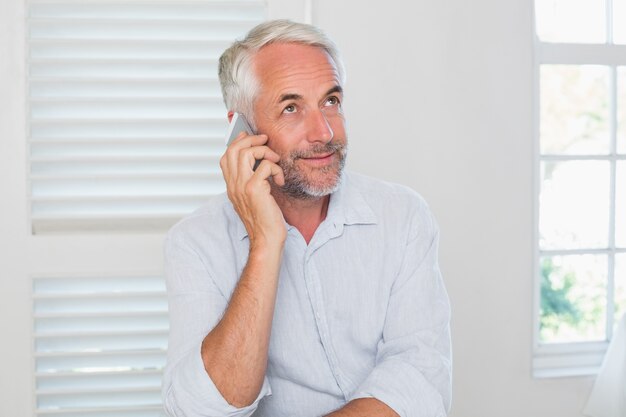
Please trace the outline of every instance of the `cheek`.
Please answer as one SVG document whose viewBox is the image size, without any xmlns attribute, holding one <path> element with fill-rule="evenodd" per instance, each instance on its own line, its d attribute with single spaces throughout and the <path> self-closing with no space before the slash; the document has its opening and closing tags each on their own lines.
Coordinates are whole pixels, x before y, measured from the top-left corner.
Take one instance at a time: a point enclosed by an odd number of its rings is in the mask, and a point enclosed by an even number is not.
<svg viewBox="0 0 626 417">
<path fill-rule="evenodd" d="M 282 159 L 288 155 L 294 148 L 294 146 L 291 142 L 289 133 L 284 130 L 280 132 L 273 132 L 273 134 L 268 134 L 269 140 L 268 138 L 267 146 L 279 155 Z"/>
<path fill-rule="evenodd" d="M 346 137 L 346 133 L 345 120 L 342 115 L 338 115 L 329 120 L 329 123 L 334 133 L 335 139 L 340 139 L 345 141 Z"/>
<path fill-rule="evenodd" d="M 270 132 L 268 132 L 268 146 L 273 150 L 281 155 L 285 154 L 297 148 L 304 143 L 306 143 L 306 137 L 302 122 L 295 117 L 290 119 L 286 118 L 279 121 L 274 124 Z"/>
</svg>

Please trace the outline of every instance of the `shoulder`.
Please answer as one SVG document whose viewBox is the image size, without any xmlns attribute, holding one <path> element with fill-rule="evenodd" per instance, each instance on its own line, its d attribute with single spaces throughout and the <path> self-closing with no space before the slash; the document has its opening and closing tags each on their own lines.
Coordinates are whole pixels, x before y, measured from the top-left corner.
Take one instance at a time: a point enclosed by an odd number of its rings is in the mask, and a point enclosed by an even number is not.
<svg viewBox="0 0 626 417">
<path fill-rule="evenodd" d="M 433 234 L 437 228 L 436 222 L 427 202 L 418 192 L 407 186 L 378 179 L 354 172 L 346 172 L 345 185 L 354 192 L 358 192 L 380 222 L 391 224 L 397 223 L 399 227 L 413 233 L 422 233 Z"/>
<path fill-rule="evenodd" d="M 374 208 L 380 208 L 392 206 L 396 209 L 404 209 L 412 211 L 429 211 L 428 205 L 426 201 L 418 192 L 407 186 L 379 179 L 353 172 L 346 172 L 346 186 L 350 187 L 359 192 L 367 203 Z"/>
<path fill-rule="evenodd" d="M 187 215 L 170 228 L 166 236 L 166 244 L 175 244 L 202 245 L 206 239 L 216 238 L 221 239 L 229 235 L 234 210 L 225 193 L 213 197 L 206 203 L 191 213 Z"/>
</svg>

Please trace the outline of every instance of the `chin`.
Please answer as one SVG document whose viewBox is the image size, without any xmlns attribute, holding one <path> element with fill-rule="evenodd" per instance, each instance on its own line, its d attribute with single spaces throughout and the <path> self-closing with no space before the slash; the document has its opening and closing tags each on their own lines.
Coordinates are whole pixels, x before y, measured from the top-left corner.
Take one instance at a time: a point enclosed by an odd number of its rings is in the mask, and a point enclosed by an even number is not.
<svg viewBox="0 0 626 417">
<path fill-rule="evenodd" d="M 315 199 L 327 196 L 337 191 L 341 183 L 341 179 L 342 167 L 332 167 L 332 169 L 326 168 L 318 171 L 327 171 L 325 172 L 313 172 L 306 174 L 299 172 L 295 175 L 290 175 L 285 178 L 285 185 L 281 188 L 284 193 L 292 198 L 303 199 Z"/>
<path fill-rule="evenodd" d="M 308 194 L 312 198 L 318 198 L 326 196 L 331 194 L 338 190 L 340 183 L 340 179 L 338 178 L 333 181 L 330 181 L 324 184 L 316 184 L 309 187 L 304 191 Z"/>
<path fill-rule="evenodd" d="M 333 193 L 339 188 L 347 154 L 347 150 L 344 144 L 334 144 L 332 150 L 336 151 L 336 157 L 333 162 L 328 165 L 319 167 L 312 167 L 300 164 L 293 158 L 288 158 L 279 162 L 279 166 L 282 168 L 285 175 L 285 184 L 281 189 L 284 195 L 292 198 L 309 200 L 324 197 Z"/>
</svg>

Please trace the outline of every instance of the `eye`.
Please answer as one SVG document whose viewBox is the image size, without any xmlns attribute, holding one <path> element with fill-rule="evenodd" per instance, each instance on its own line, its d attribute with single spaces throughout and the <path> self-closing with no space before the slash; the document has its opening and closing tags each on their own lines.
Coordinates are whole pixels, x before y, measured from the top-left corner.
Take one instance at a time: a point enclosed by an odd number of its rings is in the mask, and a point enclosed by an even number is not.
<svg viewBox="0 0 626 417">
<path fill-rule="evenodd" d="M 336 96 L 331 96 L 326 99 L 326 105 L 328 106 L 332 106 L 339 105 L 340 103 L 340 101 L 338 97 Z"/>
<path fill-rule="evenodd" d="M 295 113 L 296 111 L 296 106 L 292 104 L 290 104 L 284 108 L 283 113 Z"/>
</svg>

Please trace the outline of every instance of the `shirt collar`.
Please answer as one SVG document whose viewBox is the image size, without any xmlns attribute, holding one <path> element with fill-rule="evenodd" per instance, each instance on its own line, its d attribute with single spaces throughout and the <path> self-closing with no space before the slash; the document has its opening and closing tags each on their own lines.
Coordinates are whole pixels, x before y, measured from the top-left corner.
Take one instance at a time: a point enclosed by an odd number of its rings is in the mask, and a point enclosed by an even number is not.
<svg viewBox="0 0 626 417">
<path fill-rule="evenodd" d="M 338 225 L 377 224 L 377 219 L 374 213 L 362 194 L 361 190 L 351 183 L 351 179 L 350 174 L 343 172 L 339 189 L 331 195 L 326 221 L 332 222 Z"/>
<path fill-rule="evenodd" d="M 376 216 L 367 202 L 359 189 L 351 183 L 349 174 L 344 171 L 338 190 L 331 194 L 329 204 L 327 215 L 323 223 L 331 223 L 339 225 L 377 224 L 377 220 Z M 243 223 L 233 209 L 232 214 L 235 218 L 237 238 L 242 240 L 249 235 Z M 288 230 L 293 227 L 285 222 L 285 224 Z"/>
</svg>

